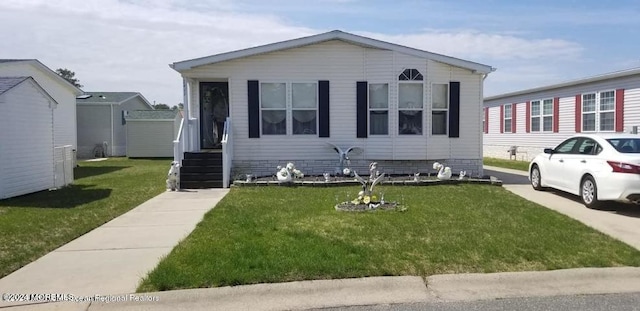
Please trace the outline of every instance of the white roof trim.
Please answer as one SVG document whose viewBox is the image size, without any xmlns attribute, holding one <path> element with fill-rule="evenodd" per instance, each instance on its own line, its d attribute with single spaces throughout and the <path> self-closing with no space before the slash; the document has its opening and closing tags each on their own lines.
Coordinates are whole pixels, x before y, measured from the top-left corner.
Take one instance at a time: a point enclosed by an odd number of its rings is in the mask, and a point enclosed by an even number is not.
<svg viewBox="0 0 640 311">
<path fill-rule="evenodd" d="M 54 79 L 57 80 L 66 87 L 70 89 L 77 96 L 84 93 L 82 90 L 63 78 L 54 71 L 36 59 L 23 59 L 14 61 L 16 62 L 24 62 L 32 64 L 36 67 L 40 69 L 48 75 Z M 10 64 L 13 62 L 8 62 L 5 64 Z"/>
<path fill-rule="evenodd" d="M 29 83 L 39 91 L 49 101 L 50 101 L 50 106 L 51 108 L 55 108 L 57 107 L 59 103 L 43 88 L 42 87 L 33 77 L 29 76 L 22 81 L 15 85 L 4 93 L 3 94 L 3 95 L 15 89 L 19 86 L 23 84 L 28 82 Z"/>
<path fill-rule="evenodd" d="M 590 77 L 574 80 L 563 82 L 556 84 L 539 87 L 492 96 L 484 98 L 484 101 L 496 100 L 514 96 L 518 96 L 532 93 L 546 91 L 561 88 L 568 87 L 590 83 L 603 81 L 605 80 L 624 77 L 640 74 L 640 67 L 634 68 L 625 70 L 608 73 Z"/>
<path fill-rule="evenodd" d="M 443 55 L 412 48 L 387 42 L 356 35 L 337 30 L 333 31 L 306 37 L 259 46 L 205 57 L 177 62 L 170 64 L 170 67 L 179 72 L 191 69 L 199 66 L 221 62 L 239 58 L 251 56 L 282 50 L 310 45 L 332 40 L 340 40 L 367 47 L 396 51 L 405 54 L 429 59 L 483 74 L 487 74 L 496 70 L 490 66 Z"/>
<path fill-rule="evenodd" d="M 154 110 L 154 108 L 146 99 L 142 94 L 138 92 L 134 95 L 130 97 L 125 99 L 118 103 L 118 105 L 120 105 L 127 101 L 128 101 L 135 98 L 139 96 L 144 103 L 152 110 Z"/>
</svg>

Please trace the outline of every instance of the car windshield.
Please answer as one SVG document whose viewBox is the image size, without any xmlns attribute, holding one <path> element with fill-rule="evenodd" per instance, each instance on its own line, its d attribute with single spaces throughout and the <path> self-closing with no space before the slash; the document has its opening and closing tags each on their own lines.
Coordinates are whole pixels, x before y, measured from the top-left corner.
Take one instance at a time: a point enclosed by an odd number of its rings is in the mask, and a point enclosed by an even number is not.
<svg viewBox="0 0 640 311">
<path fill-rule="evenodd" d="M 606 140 L 619 152 L 622 153 L 640 153 L 640 138 L 615 138 Z"/>
</svg>

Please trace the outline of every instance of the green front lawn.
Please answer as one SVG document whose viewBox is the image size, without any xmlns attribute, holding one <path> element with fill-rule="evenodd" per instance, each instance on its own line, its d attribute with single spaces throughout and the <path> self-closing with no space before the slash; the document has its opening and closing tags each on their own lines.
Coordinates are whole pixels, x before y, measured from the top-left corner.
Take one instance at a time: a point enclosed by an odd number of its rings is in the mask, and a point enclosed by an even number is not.
<svg viewBox="0 0 640 311">
<path fill-rule="evenodd" d="M 339 212 L 334 209 L 337 200 L 345 200 L 348 192 L 354 197 L 359 187 L 324 188 L 280 187 L 234 188 L 204 219 L 190 236 L 181 242 L 142 282 L 138 291 L 152 291 L 302 280 L 395 275 L 428 275 L 450 273 L 541 270 L 583 267 L 640 266 L 640 251 L 593 230 L 578 222 L 523 199 L 500 187 L 485 185 L 464 184 L 421 187 L 379 187 L 387 200 L 405 201 L 406 211 L 348 212 Z"/>
<path fill-rule="evenodd" d="M 483 164 L 486 165 L 492 166 L 512 169 L 524 171 L 528 171 L 529 161 L 510 160 L 486 157 L 483 160 Z"/>
<path fill-rule="evenodd" d="M 0 277 L 3 277 L 47 253 L 122 214 L 165 190 L 165 175 L 172 160 L 132 160 L 124 158 L 114 158 L 101 162 L 79 162 L 79 167 L 75 169 L 75 181 L 71 186 L 55 191 L 45 191 L 0 201 Z"/>
</svg>

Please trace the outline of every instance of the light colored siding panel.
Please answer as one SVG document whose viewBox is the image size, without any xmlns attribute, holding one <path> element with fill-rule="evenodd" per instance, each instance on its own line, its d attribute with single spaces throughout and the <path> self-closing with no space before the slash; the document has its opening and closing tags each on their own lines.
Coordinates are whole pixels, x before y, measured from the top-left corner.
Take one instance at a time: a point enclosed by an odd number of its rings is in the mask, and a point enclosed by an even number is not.
<svg viewBox="0 0 640 311">
<path fill-rule="evenodd" d="M 127 123 L 127 135 L 126 139 L 127 145 L 127 157 L 173 157 L 173 146 L 174 124 L 173 120 L 169 121 L 147 121 L 129 120 Z"/>
<path fill-rule="evenodd" d="M 0 160 L 3 164 L 3 184 L 0 190 L 0 199 L 48 189 L 54 186 L 53 147 L 53 112 L 49 102 L 32 83 L 27 81 L 19 85 L 0 96 L 0 107 L 3 112 L 0 116 L 0 133 L 20 133 L 20 135 L 0 135 Z"/>
<path fill-rule="evenodd" d="M 77 145 L 76 118 L 76 100 L 75 95 L 71 89 L 62 85 L 59 80 L 53 78 L 39 69 L 26 62 L 8 62 L 0 65 L 0 76 L 30 76 L 53 98 L 58 102 L 58 106 L 54 111 L 55 146 L 72 145 L 75 150 Z"/>
<path fill-rule="evenodd" d="M 633 125 L 640 125 L 640 75 L 613 79 L 598 82 L 537 92 L 521 95 L 485 101 L 484 105 L 490 108 L 490 133 L 484 135 L 484 150 L 496 150 L 495 146 L 506 146 L 515 145 L 520 146 L 524 150 L 539 152 L 546 147 L 554 147 L 569 136 L 575 134 L 575 96 L 579 94 L 619 89 L 625 89 L 624 132 L 630 132 Z M 499 134 L 499 123 L 492 121 L 499 115 L 499 105 L 511 102 L 520 102 L 559 97 L 559 133 L 532 133 L 525 135 L 519 135 Z M 509 157 L 506 152 L 500 157 Z"/>
<path fill-rule="evenodd" d="M 78 147 L 77 154 L 78 158 L 94 158 L 93 149 L 98 145 L 102 145 L 103 142 L 107 142 L 111 146 L 111 109 L 109 105 L 105 105 L 77 104 L 78 128 Z"/>
<path fill-rule="evenodd" d="M 557 121 L 559 124 L 559 130 L 558 134 L 562 135 L 564 137 L 569 136 L 575 133 L 575 95 L 570 97 L 563 97 L 559 99 L 559 117 Z M 556 120 L 553 121 L 556 122 Z"/>
<path fill-rule="evenodd" d="M 184 76 L 189 79 L 193 107 L 198 107 L 199 82 L 229 80 L 230 114 L 233 120 L 234 140 L 234 160 L 285 160 L 290 158 L 303 159 L 336 159 L 336 154 L 325 143 L 330 142 L 345 148 L 352 146 L 364 147 L 365 153 L 359 158 L 376 159 L 410 159 L 423 160 L 434 156 L 439 159 L 448 158 L 451 152 L 448 136 L 430 138 L 430 86 L 433 81 L 449 82 L 453 77 L 462 82 L 462 102 L 461 137 L 455 151 L 462 153 L 462 157 L 478 158 L 480 151 L 478 139 L 481 124 L 480 105 L 480 76 L 439 63 L 431 62 L 436 67 L 433 72 L 428 67 L 427 60 L 394 52 L 360 47 L 340 41 L 330 41 L 314 45 L 275 52 L 203 66 L 185 72 Z M 320 138 L 313 136 L 273 136 L 263 135 L 258 139 L 248 139 L 247 80 L 292 82 L 330 80 L 330 138 Z M 390 101 L 389 136 L 370 137 L 366 139 L 356 139 L 356 81 L 367 81 L 371 83 L 389 82 Z M 409 136 L 398 136 L 397 101 L 397 76 L 406 68 L 417 68 L 425 78 L 425 108 L 423 112 L 423 135 Z M 431 155 L 427 145 L 432 138 L 434 142 Z M 197 118 L 199 113 L 196 108 L 191 114 Z M 472 107 L 471 112 L 467 112 L 467 106 Z"/>
<path fill-rule="evenodd" d="M 633 126 L 638 126 L 638 130 L 640 131 L 640 83 L 637 88 L 630 89 L 626 89 L 624 94 L 625 98 L 624 111 L 624 120 L 625 132 L 631 132 Z"/>
</svg>

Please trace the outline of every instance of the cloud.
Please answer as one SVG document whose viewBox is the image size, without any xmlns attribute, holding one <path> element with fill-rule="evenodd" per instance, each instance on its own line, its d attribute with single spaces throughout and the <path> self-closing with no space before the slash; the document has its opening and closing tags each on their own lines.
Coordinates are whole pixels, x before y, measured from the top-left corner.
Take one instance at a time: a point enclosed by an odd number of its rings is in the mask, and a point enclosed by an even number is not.
<svg viewBox="0 0 640 311">
<path fill-rule="evenodd" d="M 2 0 L 0 4 L 0 40 L 3 44 L 2 58 L 37 58 L 52 69 L 67 68 L 75 72 L 87 91 L 139 91 L 150 100 L 172 105 L 182 101 L 182 85 L 180 75 L 168 67 L 170 63 L 314 34 L 326 31 L 289 24 L 283 17 L 269 14 L 247 13 L 238 9 L 240 5 L 231 0 L 214 0 L 195 3 L 185 0 L 94 0 L 90 1 L 74 0 Z M 500 67 L 501 64 L 520 66 L 538 63 L 549 58 L 572 60 L 581 58 L 582 47 L 574 42 L 550 38 L 530 39 L 515 33 L 490 33 L 473 30 L 439 30 L 428 29 L 414 33 L 391 35 L 372 32 L 355 32 L 369 37 Z M 507 78 L 499 71 L 491 75 L 500 83 L 509 83 Z M 541 76 L 552 72 L 541 69 Z M 351 0 L 322 0 L 331 2 Z"/>
<path fill-rule="evenodd" d="M 363 35 L 386 41 L 397 43 L 433 52 L 462 58 L 479 59 L 517 59 L 530 60 L 551 57 L 567 59 L 573 59 L 580 56 L 583 49 L 578 43 L 557 39 L 527 39 L 511 34 L 487 33 L 471 30 L 425 30 L 424 32 L 413 34 L 387 35 L 372 33 L 363 33 Z"/>
</svg>

